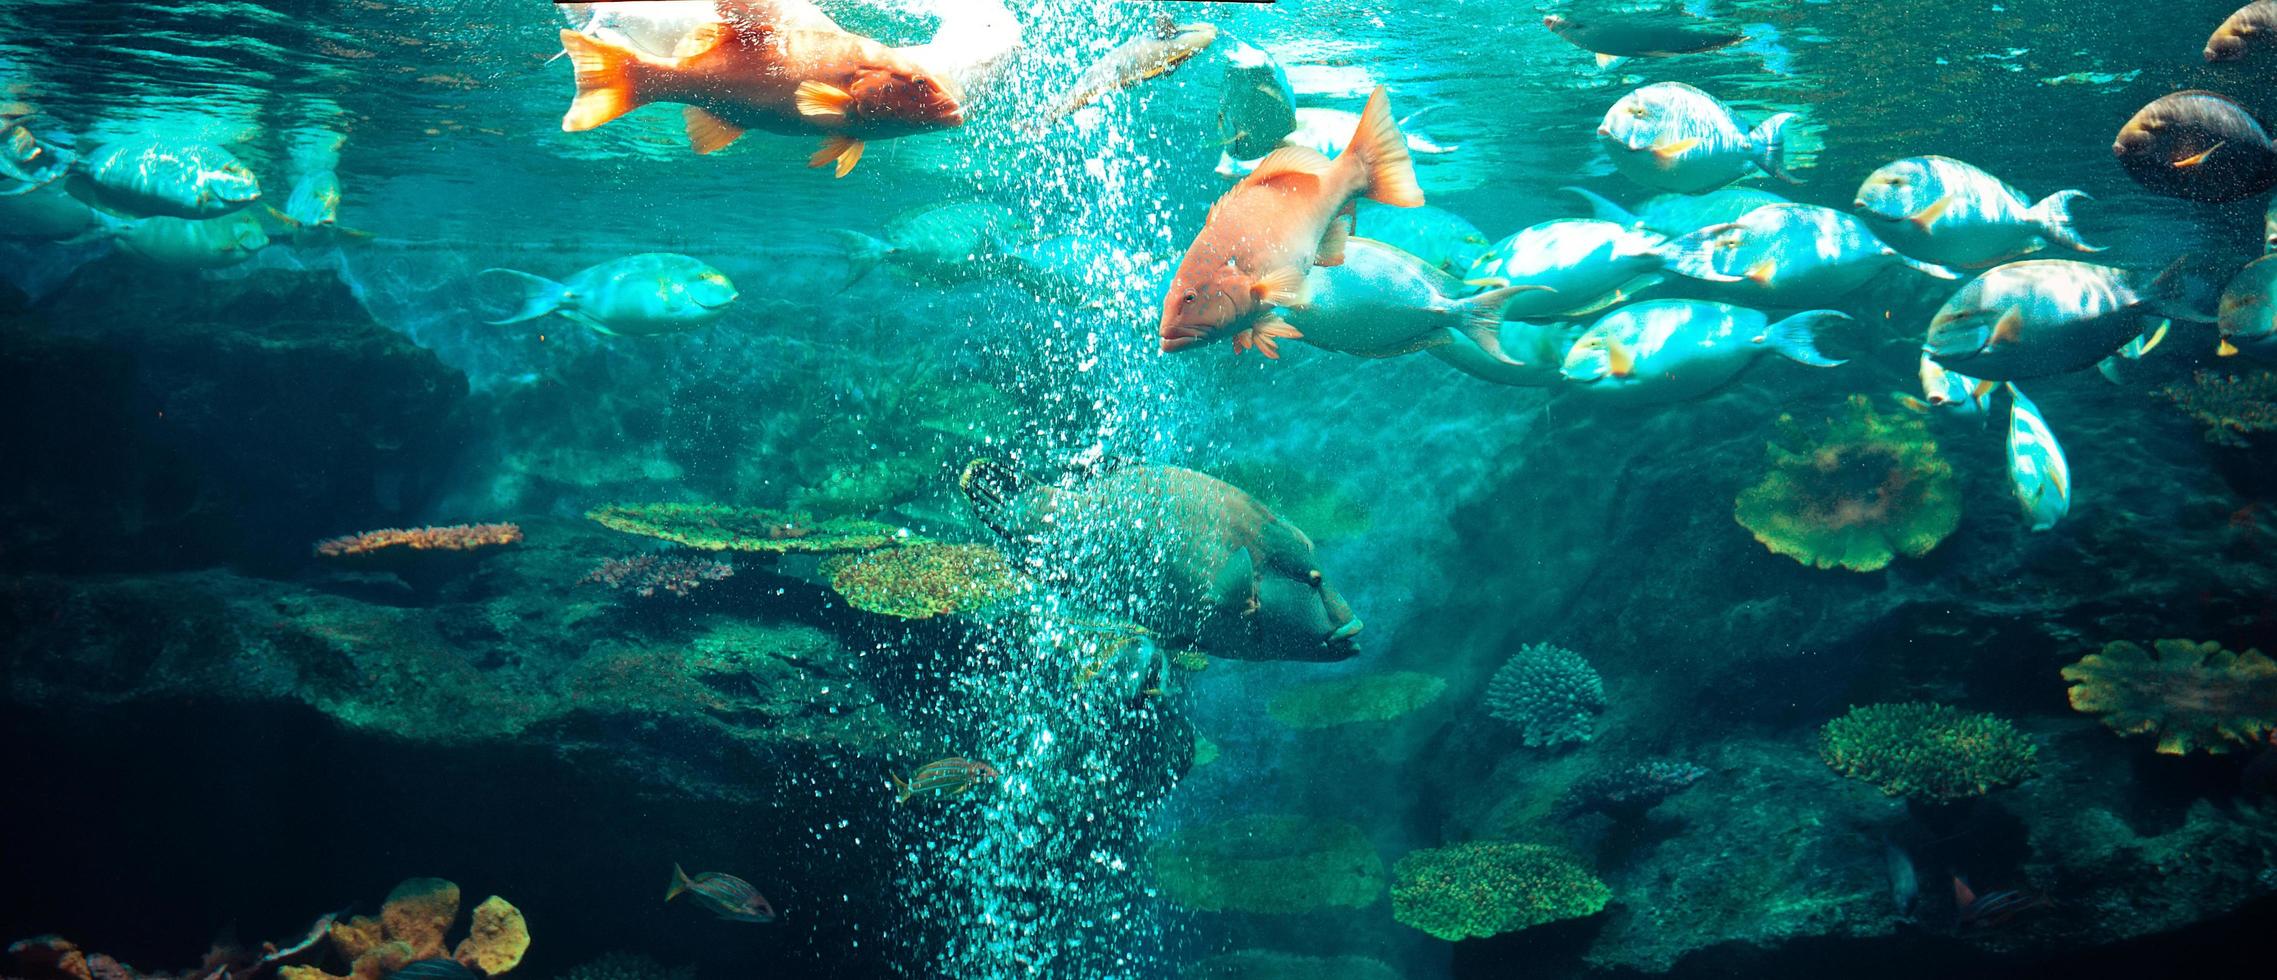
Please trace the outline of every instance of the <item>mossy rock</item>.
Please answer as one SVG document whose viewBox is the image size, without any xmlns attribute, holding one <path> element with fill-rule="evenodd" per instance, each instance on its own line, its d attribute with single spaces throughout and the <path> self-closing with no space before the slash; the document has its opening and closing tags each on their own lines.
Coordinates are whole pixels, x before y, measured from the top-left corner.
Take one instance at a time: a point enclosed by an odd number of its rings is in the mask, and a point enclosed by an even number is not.
<svg viewBox="0 0 2277 980">
<path fill-rule="evenodd" d="M 1275 697 L 1268 706 L 1268 714 L 1283 725 L 1300 730 L 1312 730 L 1359 723 L 1387 721 L 1409 714 L 1435 701 L 1445 692 L 1446 681 L 1438 676 L 1417 672 L 1400 671 L 1329 679 L 1299 685 Z"/>
<path fill-rule="evenodd" d="M 1447 941 L 1493 936 L 1551 922 L 1595 915 L 1611 901 L 1610 889 L 1586 868 L 1565 853 L 1542 845 L 1500 842 L 1473 842 L 1412 852 L 1396 862 L 1392 887 L 1393 914 L 1396 920 Z"/>
<path fill-rule="evenodd" d="M 1298 816 L 1252 815 L 1178 831 L 1148 852 L 1154 877 L 1166 898 L 1196 910 L 1281 914 L 1301 913 L 1328 907 L 1364 908 L 1377 902 L 1384 889 L 1383 861 L 1357 826 L 1341 821 Z"/>
<path fill-rule="evenodd" d="M 706 504 L 667 503 L 663 504 L 609 505 L 589 511 L 586 517 L 612 530 L 663 540 L 698 549 L 769 553 L 829 553 L 873 550 L 909 540 L 906 530 L 873 521 L 842 517 L 820 519 L 768 509 Z"/>
</svg>

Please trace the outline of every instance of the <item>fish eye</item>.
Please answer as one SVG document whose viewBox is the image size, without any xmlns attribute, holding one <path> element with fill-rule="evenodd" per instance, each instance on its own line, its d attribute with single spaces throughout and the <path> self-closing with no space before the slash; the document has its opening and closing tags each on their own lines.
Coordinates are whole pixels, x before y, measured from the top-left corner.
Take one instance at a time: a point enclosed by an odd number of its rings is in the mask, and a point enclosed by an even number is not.
<svg viewBox="0 0 2277 980">
<path fill-rule="evenodd" d="M 1324 578 L 1322 574 L 1317 568 L 1308 572 L 1308 583 L 1317 588 L 1322 585 Z"/>
<path fill-rule="evenodd" d="M 1642 106 L 1631 105 L 1627 110 L 1628 114 L 1634 117 L 1643 117 L 1647 115 L 1647 110 Z"/>
</svg>

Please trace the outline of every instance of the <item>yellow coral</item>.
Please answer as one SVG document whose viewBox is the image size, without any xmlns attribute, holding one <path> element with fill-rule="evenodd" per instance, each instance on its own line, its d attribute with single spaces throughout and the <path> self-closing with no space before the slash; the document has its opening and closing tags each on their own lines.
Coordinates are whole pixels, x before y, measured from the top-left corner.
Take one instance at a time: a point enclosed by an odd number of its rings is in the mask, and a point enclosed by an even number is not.
<svg viewBox="0 0 2277 980">
<path fill-rule="evenodd" d="M 2073 684 L 2069 691 L 2070 704 L 2078 711 L 2101 715 L 2105 725 L 2123 734 L 2158 734 L 2157 752 L 2179 756 L 2200 747 L 2212 753 L 2225 753 L 2240 744 L 2254 744 L 2277 726 L 2277 662 L 2253 649 L 2237 654 L 2213 642 L 2196 643 L 2176 638 L 2155 641 L 2155 654 L 2132 642 L 2116 641 L 2062 670 L 2062 676 Z"/>
<path fill-rule="evenodd" d="M 836 558 L 822 568 L 834 590 L 853 607 L 874 613 L 908 619 L 924 619 L 985 606 L 1020 594 L 1027 587 L 1000 551 L 987 545 L 924 543 Z"/>
<path fill-rule="evenodd" d="M 1767 447 L 1772 465 L 1762 482 L 1740 494 L 1734 517 L 1771 550 L 1819 568 L 1841 567 L 1863 572 L 1883 569 L 1898 555 L 1917 557 L 1927 553 L 1959 526 L 1959 491 L 1951 469 L 1918 417 L 1877 414 L 1864 396 L 1852 396 L 1847 416 L 1829 419 L 1822 431 L 1808 431 L 1788 415 L 1779 420 L 1780 439 Z"/>
<path fill-rule="evenodd" d="M 473 911 L 468 937 L 460 942 L 453 955 L 457 961 L 487 975 L 495 976 L 513 969 L 520 961 L 530 943 L 526 922 L 519 910 L 499 896 L 490 896 Z"/>
<path fill-rule="evenodd" d="M 445 955 L 444 936 L 457 917 L 460 899 L 459 889 L 455 883 L 440 878 L 419 878 L 404 881 L 391 892 L 382 907 L 381 921 L 386 937 L 409 944 L 416 960 Z"/>
</svg>

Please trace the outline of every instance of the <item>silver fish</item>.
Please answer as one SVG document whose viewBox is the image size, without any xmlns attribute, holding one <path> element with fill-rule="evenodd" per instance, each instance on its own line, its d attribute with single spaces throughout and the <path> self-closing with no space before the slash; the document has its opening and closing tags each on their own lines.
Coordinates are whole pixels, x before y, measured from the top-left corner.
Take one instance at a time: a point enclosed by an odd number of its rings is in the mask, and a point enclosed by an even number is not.
<svg viewBox="0 0 2277 980">
<path fill-rule="evenodd" d="M 1906 257 L 1882 242 L 1859 219 L 1832 209 L 1806 204 L 1777 204 L 1759 208 L 1729 224 L 1706 228 L 1669 244 L 1666 251 L 1670 271 L 1719 286 L 1710 293 L 1717 300 L 1767 307 L 1803 308 L 1832 304 L 1889 267 L 1905 266 L 1942 279 L 1959 279 L 1955 272 Z"/>
<path fill-rule="evenodd" d="M 491 324 L 510 324 L 556 313 L 606 335 L 651 336 L 700 328 L 719 318 L 739 295 L 731 282 L 715 268 L 692 257 L 670 253 L 643 253 L 596 265 L 558 282 L 514 270 L 494 268 L 479 273 L 509 276 L 521 285 L 523 294 L 518 311 Z"/>
<path fill-rule="evenodd" d="M 1788 182 L 1800 183 L 1785 170 L 1783 128 L 1796 117 L 1791 113 L 1776 113 L 1753 128 L 1746 128 L 1732 108 L 1699 89 L 1682 83 L 1666 82 L 1642 87 L 1623 96 L 1608 110 L 1597 132 L 1615 167 L 1633 180 L 1655 189 L 1680 193 L 1697 193 L 1720 187 L 1756 169 Z"/>
<path fill-rule="evenodd" d="M 2149 287 L 2138 287 L 2125 270 L 2070 260 L 2045 259 L 2014 262 L 1991 269 L 1962 286 L 1931 319 L 1923 349 L 1941 365 L 1977 378 L 1998 381 L 2017 380 L 2066 373 L 2091 367 L 2146 330 L 2161 297 L 2174 290 L 2172 269 Z"/>
<path fill-rule="evenodd" d="M 2071 203 L 2089 197 L 2083 190 L 2060 190 L 2035 204 L 2007 183 L 1965 162 L 1941 156 L 1924 156 L 1901 159 L 1875 170 L 1860 186 L 1853 206 L 1878 237 L 1909 256 L 1935 263 L 1966 268 L 1988 267 L 2039 250 L 2051 242 L 2082 252 L 2102 251 L 2084 241 L 2072 226 Z"/>
<path fill-rule="evenodd" d="M 1844 364 L 1818 351 L 1816 333 L 1829 325 L 1852 320 L 1846 313 L 1815 309 L 1773 323 L 1762 312 L 1729 305 L 1688 300 L 1660 300 L 1640 303 L 1614 311 L 1589 328 L 1567 354 L 1562 372 L 1569 383 L 1592 396 L 1653 403 L 1680 401 L 1705 395 L 1732 380 L 1764 353 L 1775 352 L 1791 360 L 1818 368 Z"/>
<path fill-rule="evenodd" d="M 2013 490 L 2023 508 L 2031 530 L 2036 532 L 2052 529 L 2068 512 L 2072 493 L 2071 473 L 2061 448 L 2037 408 L 2014 384 L 2006 385 L 2012 399 L 2011 424 L 2008 440 L 2008 470 Z"/>
</svg>

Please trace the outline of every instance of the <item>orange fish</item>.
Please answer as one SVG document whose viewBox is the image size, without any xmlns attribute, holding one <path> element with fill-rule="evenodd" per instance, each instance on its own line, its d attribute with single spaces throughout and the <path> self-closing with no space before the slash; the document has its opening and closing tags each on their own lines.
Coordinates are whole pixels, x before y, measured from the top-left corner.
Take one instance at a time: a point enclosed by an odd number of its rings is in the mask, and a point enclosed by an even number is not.
<svg viewBox="0 0 2277 980">
<path fill-rule="evenodd" d="M 808 162 L 813 168 L 834 163 L 841 178 L 859 162 L 866 141 L 961 126 L 964 113 L 954 86 L 876 41 L 811 20 L 786 17 L 776 4 L 723 2 L 721 20 L 699 26 L 679 43 L 673 57 L 659 58 L 637 49 L 563 29 L 560 39 L 576 70 L 577 95 L 563 121 L 564 131 L 588 131 L 642 105 L 658 102 L 682 103 L 689 138 L 697 154 L 707 154 L 728 145 L 750 128 L 785 134 L 822 133 L 825 144 Z"/>
<path fill-rule="evenodd" d="M 1218 200 L 1178 268 L 1166 300 L 1160 328 L 1161 349 L 1167 353 L 1229 336 L 1237 352 L 1254 347 L 1268 357 L 1277 357 L 1277 339 L 1302 336 L 1275 313 L 1273 307 L 1302 306 L 1305 277 L 1313 265 L 1341 265 L 1356 197 L 1364 196 L 1391 206 L 1414 207 L 1425 203 L 1403 137 L 1390 113 L 1386 92 L 1380 85 L 1368 99 L 1349 147 L 1333 161 L 1311 148 L 1286 146 L 1267 156 L 1257 169 Z"/>
</svg>

